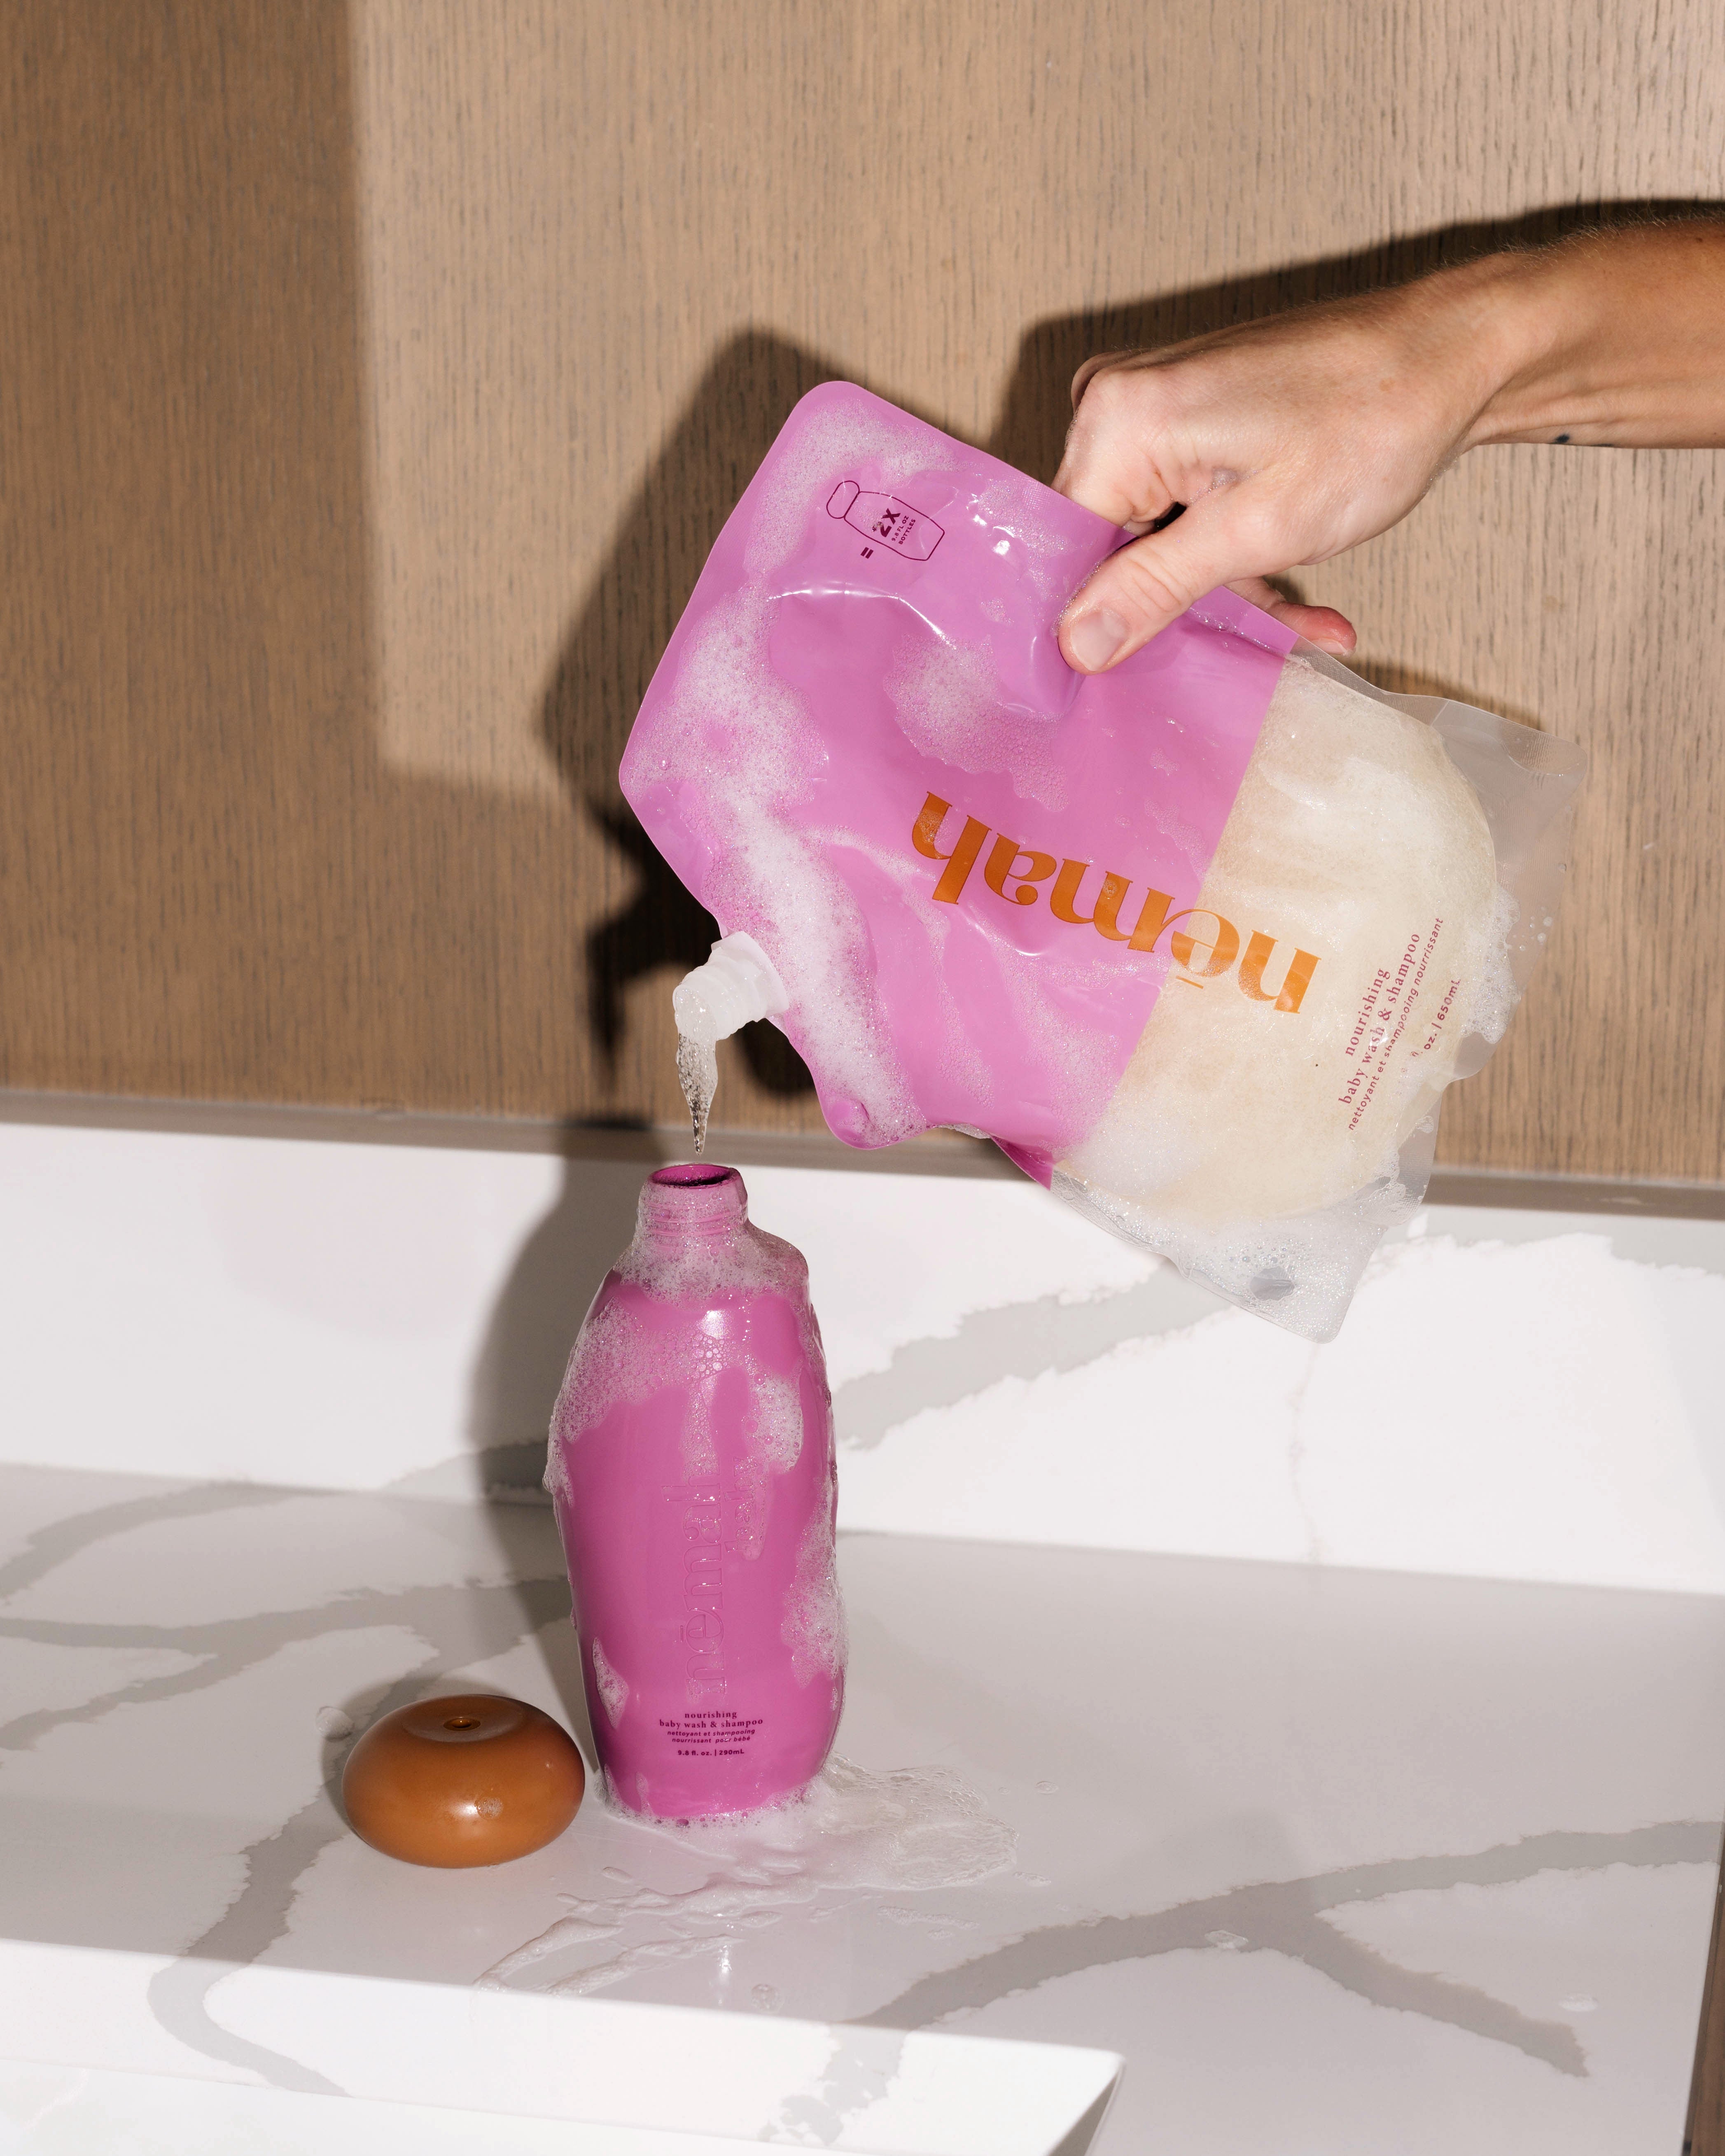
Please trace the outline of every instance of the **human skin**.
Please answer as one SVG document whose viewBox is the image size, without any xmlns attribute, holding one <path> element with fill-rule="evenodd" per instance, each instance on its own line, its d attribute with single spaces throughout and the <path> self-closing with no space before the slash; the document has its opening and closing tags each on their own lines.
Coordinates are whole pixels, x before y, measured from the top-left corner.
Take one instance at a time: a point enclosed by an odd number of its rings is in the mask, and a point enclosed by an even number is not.
<svg viewBox="0 0 1725 2156">
<path fill-rule="evenodd" d="M 1409 284 L 1217 331 L 1163 350 L 1098 355 L 1074 377 L 1075 415 L 1055 487 L 1141 536 L 1106 560 L 1070 604 L 1060 630 L 1063 652 L 1079 672 L 1101 672 L 1130 654 L 1207 591 L 1227 583 L 1325 649 L 1345 654 L 1356 643 L 1353 626 L 1336 610 L 1285 601 L 1264 579 L 1327 560 L 1390 527 L 1416 506 L 1441 472 L 1467 450 L 1490 444 L 1538 442 L 1641 447 L 1725 447 L 1725 220 L 1699 220 L 1583 234 L 1546 249 L 1494 255 Z M 1184 512 L 1158 532 L 1148 529 L 1178 504 Z"/>
</svg>

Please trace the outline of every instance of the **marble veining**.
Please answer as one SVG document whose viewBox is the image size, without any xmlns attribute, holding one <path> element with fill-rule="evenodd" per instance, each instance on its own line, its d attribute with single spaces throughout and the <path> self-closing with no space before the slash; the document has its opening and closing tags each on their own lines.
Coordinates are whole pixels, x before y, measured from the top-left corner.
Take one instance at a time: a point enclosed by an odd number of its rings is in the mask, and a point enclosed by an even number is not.
<svg viewBox="0 0 1725 2156">
<path fill-rule="evenodd" d="M 1078 1369 L 1126 1342 L 1168 1333 L 1217 1314 L 1216 1297 L 1163 1266 L 1146 1281 L 1077 1298 L 1054 1292 L 964 1313 L 948 1336 L 916 1338 L 895 1348 L 886 1368 L 858 1374 L 840 1383 L 834 1394 L 835 1422 L 841 1443 L 858 1451 L 873 1450 L 896 1428 L 925 1411 L 952 1406 L 1004 1378 L 1029 1378 Z"/>
<path fill-rule="evenodd" d="M 1128 2066 L 1102 2150 L 1381 2156 L 1389 2100 L 1399 2156 L 1615 2156 L 1676 2143 L 1725 1806 L 1725 1731 L 1697 1710 L 1725 1677 L 1725 1224 L 1433 1210 L 1377 1262 L 1340 1341 L 1319 1353 L 1232 1313 L 1021 1183 L 777 1168 L 747 1171 L 756 1217 L 806 1250 L 829 1346 L 841 1444 L 841 1561 L 855 1647 L 840 1751 L 864 1775 L 944 1775 L 1017 1854 L 957 1879 L 847 1875 L 812 1842 L 758 1861 L 588 1808 L 558 1844 L 494 1874 L 417 1874 L 354 1841 L 334 1801 L 347 1744 L 376 1712 L 428 1691 L 492 1686 L 534 1700 L 587 1737 L 558 1551 L 536 1483 L 546 1416 L 578 1312 L 629 1230 L 639 1164 L 143 1133 L 0 1129 L 0 1337 L 12 1397 L 8 1452 L 56 1466 L 0 1467 L 0 1937 L 13 1969 L 105 1953 L 139 2022 L 110 2061 L 291 2096 L 377 2095 L 357 1987 L 412 1979 L 413 2025 L 441 2028 L 439 1999 L 500 2044 L 515 2017 L 681 2013 L 677 2044 L 778 2061 L 744 2131 L 800 2143 L 920 2148 L 928 2061 L 983 2037 L 1122 2052 Z M 1091 2050 L 1062 2125 L 1014 2147 L 1078 2156 L 1095 2129 L 1110 2061 Z"/>
<path fill-rule="evenodd" d="M 951 1773 L 1019 1837 L 1017 1867 L 927 1893 L 786 1866 L 793 1891 L 727 1902 L 713 1850 L 588 1807 L 560 1844 L 497 1874 L 415 1874 L 353 1841 L 333 1800 L 348 1735 L 379 1711 L 459 1681 L 497 1682 L 572 1716 L 567 1594 L 547 1517 L 528 1506 L 128 1481 L 18 1468 L 0 1471 L 27 1526 L 0 1558 L 0 1651 L 168 1651 L 185 1660 L 8 1717 L 0 1730 L 0 1799 L 18 1870 L 8 1894 L 37 1937 L 100 1943 L 107 1918 L 78 1880 L 74 1850 L 131 1864 L 141 1884 L 124 1940 L 172 1955 L 148 1987 L 160 2025 L 197 2054 L 287 2091 L 338 2092 L 333 2076 L 224 2020 L 225 1985 L 267 1963 L 578 1992 L 824 2020 L 842 2035 L 818 2084 L 785 2097 L 782 2137 L 827 2141 L 889 2087 L 905 2034 L 935 2027 L 980 2032 L 1098 1973 L 1195 1954 L 1218 1966 L 1295 1965 L 1384 2015 L 1414 2018 L 1586 2086 L 1591 2030 L 1555 1999 L 1538 2011 L 1451 1969 L 1412 1966 L 1335 1921 L 1349 1910 L 1562 1876 L 1693 1876 L 1687 1930 L 1666 1943 L 1672 1996 L 1698 1999 L 1725 1756 L 1681 1709 L 1725 1674 L 1725 1608 L 1704 1599 L 1405 1578 L 1079 1551 L 847 1537 L 841 1556 L 858 1644 L 843 1746 L 877 1773 L 927 1765 Z M 309 1593 L 292 1606 L 248 1609 L 248 1568 L 216 1562 L 244 1515 L 295 1521 Z M 289 1711 L 303 1792 L 263 1817 L 246 1753 Z M 1615 1943 L 1607 1933 L 1570 1941 L 1564 2003 L 1604 1990 Z M 192 1742 L 200 1787 L 176 1824 L 160 1744 Z M 138 1611 L 130 1622 L 67 1614 L 65 1584 L 79 1578 Z M 165 1535 L 178 1566 L 202 1567 L 197 1597 L 162 1569 Z M 1103 2148 L 1135 2143 L 1128 2089 Z M 280 1600 L 292 1560 L 249 1594 Z M 126 1763 L 154 1798 L 127 1810 Z M 181 1855 L 149 1883 L 167 1832 Z M 1665 2061 L 1666 2108 L 1681 2099 Z"/>
<path fill-rule="evenodd" d="M 1187 1949 L 1280 1953 L 1303 1963 L 1374 2005 L 1415 2013 L 1514 2047 L 1570 2075 L 1586 2074 L 1585 2051 L 1568 2023 L 1534 2020 L 1509 2004 L 1452 1979 L 1404 1969 L 1323 1921 L 1337 1907 L 1418 1890 L 1512 1883 L 1548 1871 L 1589 1872 L 1615 1866 L 1713 1865 L 1720 1847 L 1718 1821 L 1671 1822 L 1613 1834 L 1553 1832 L 1464 1857 L 1417 1857 L 1345 1868 L 1332 1874 L 1248 1886 L 1166 1910 L 1122 1917 L 1099 1917 L 1034 1932 L 992 1953 L 925 1979 L 865 2018 L 870 2025 L 922 2029 L 1076 1971 Z"/>
</svg>

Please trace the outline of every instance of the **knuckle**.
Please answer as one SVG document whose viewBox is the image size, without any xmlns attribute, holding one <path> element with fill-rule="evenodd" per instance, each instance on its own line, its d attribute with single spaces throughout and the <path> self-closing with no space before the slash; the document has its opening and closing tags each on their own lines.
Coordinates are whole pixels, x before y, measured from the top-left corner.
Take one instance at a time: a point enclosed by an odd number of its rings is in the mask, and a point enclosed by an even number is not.
<svg viewBox="0 0 1725 2156">
<path fill-rule="evenodd" d="M 1085 360 L 1075 372 L 1070 381 L 1070 388 L 1072 404 L 1076 410 L 1097 378 L 1113 364 L 1112 355 L 1096 354 Z"/>
<path fill-rule="evenodd" d="M 1103 363 L 1086 387 L 1080 409 L 1096 423 L 1115 431 L 1139 430 L 1157 422 L 1160 400 L 1154 372 L 1123 359 Z"/>
<path fill-rule="evenodd" d="M 1086 362 L 1075 379 L 1075 388 L 1081 388 L 1084 403 L 1091 403 L 1098 409 L 1116 410 L 1129 386 L 1125 366 L 1118 356 L 1106 356 Z"/>
<path fill-rule="evenodd" d="M 1199 594 L 1182 572 L 1181 563 L 1153 542 L 1142 542 L 1122 552 L 1111 565 L 1119 580 L 1121 595 L 1136 614 L 1146 619 L 1170 618 L 1183 611 Z"/>
</svg>

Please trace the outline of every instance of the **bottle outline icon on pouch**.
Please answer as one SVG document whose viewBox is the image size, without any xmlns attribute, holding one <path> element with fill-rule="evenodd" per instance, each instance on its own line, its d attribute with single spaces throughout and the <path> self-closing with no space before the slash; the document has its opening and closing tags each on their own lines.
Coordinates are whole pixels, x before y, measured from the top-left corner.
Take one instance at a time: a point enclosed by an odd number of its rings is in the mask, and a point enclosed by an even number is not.
<svg viewBox="0 0 1725 2156">
<path fill-rule="evenodd" d="M 841 480 L 826 504 L 828 514 L 909 560 L 927 561 L 944 537 L 943 529 L 931 516 L 891 495 L 863 491 L 854 480 Z"/>
</svg>

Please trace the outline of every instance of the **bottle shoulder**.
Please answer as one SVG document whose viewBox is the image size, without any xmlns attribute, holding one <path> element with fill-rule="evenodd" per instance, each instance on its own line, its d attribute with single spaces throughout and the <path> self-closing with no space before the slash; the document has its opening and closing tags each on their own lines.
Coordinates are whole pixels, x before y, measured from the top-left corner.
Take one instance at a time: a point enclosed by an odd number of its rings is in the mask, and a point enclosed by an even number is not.
<svg viewBox="0 0 1725 2156">
<path fill-rule="evenodd" d="M 797 1304 L 808 1301 L 807 1262 L 793 1245 L 747 1223 L 721 1240 L 669 1248 L 646 1243 L 639 1236 L 618 1260 L 599 1291 L 602 1300 L 629 1290 L 645 1303 L 686 1311 L 700 1307 L 724 1308 L 762 1295 L 776 1295 Z"/>
</svg>

